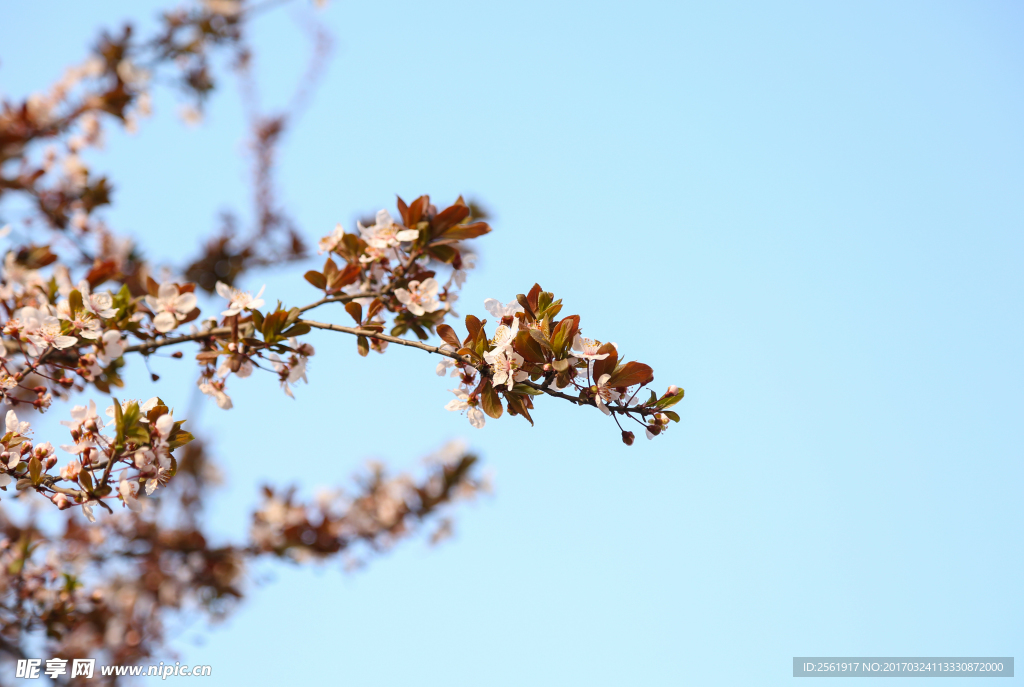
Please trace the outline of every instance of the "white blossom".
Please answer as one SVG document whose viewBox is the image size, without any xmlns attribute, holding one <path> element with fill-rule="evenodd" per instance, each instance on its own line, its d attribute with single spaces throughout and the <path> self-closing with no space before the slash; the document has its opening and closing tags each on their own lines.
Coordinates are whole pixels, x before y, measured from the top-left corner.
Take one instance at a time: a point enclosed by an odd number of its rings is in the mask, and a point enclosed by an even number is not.
<svg viewBox="0 0 1024 687">
<path fill-rule="evenodd" d="M 484 359 L 491 366 L 493 385 L 498 386 L 506 385 L 510 391 L 516 382 L 525 381 L 530 375 L 520 370 L 525 358 L 507 347 L 503 347 L 484 353 Z"/>
<path fill-rule="evenodd" d="M 401 242 L 412 241 L 418 237 L 420 231 L 416 229 L 405 229 L 392 218 L 387 210 L 383 209 L 376 214 L 376 223 L 368 227 L 358 224 L 357 225 L 362 238 L 370 246 L 381 250 L 398 246 Z"/>
<path fill-rule="evenodd" d="M 515 314 L 524 312 L 524 307 L 514 300 L 507 304 L 503 304 L 499 301 L 493 298 L 489 298 L 484 300 L 484 307 L 491 315 L 500 320 L 504 317 L 514 317 Z"/>
<path fill-rule="evenodd" d="M 77 344 L 77 338 L 61 334 L 61 329 L 60 320 L 56 317 L 50 315 L 43 317 L 38 329 L 37 328 L 34 334 L 29 335 L 29 341 L 38 349 L 43 349 L 50 347 L 60 350 L 68 348 Z"/>
<path fill-rule="evenodd" d="M 465 411 L 471 425 L 476 428 L 482 428 L 485 424 L 486 419 L 484 413 L 477 407 L 470 403 L 468 393 L 460 389 L 454 389 L 450 391 L 457 397 L 451 400 L 445 405 L 445 409 L 449 411 Z"/>
<path fill-rule="evenodd" d="M 337 224 L 332 233 L 320 239 L 318 243 L 318 254 L 328 253 L 334 250 L 342 241 L 345 232 L 341 224 Z"/>
<path fill-rule="evenodd" d="M 99 342 L 94 348 L 96 359 L 105 367 L 109 366 L 112 362 L 123 355 L 125 348 L 120 332 L 116 330 L 109 330 L 104 333 Z"/>
<path fill-rule="evenodd" d="M 402 288 L 395 289 L 395 295 L 402 304 L 406 305 L 410 313 L 417 316 L 421 316 L 429 312 L 434 312 L 444 307 L 437 297 L 439 286 L 437 281 L 432 277 L 423 281 L 413 280 L 408 283 L 408 289 Z"/>
<path fill-rule="evenodd" d="M 121 410 L 123 414 L 132 402 L 137 402 L 139 406 L 140 414 L 139 422 L 148 423 L 147 415 L 159 402 L 158 397 L 153 397 L 145 402 L 138 402 L 133 399 L 127 399 L 120 402 Z M 107 425 L 108 427 L 116 423 L 116 413 L 114 405 L 110 405 L 105 410 L 105 415 L 112 419 Z"/>
<path fill-rule="evenodd" d="M 231 398 L 225 393 L 223 381 L 218 380 L 214 380 L 210 382 L 200 382 L 199 387 L 200 391 L 205 394 L 211 396 L 215 399 L 218 406 L 222 409 L 231 409 L 233 405 Z"/>
<path fill-rule="evenodd" d="M 125 473 L 122 473 L 121 479 L 119 483 L 118 490 L 126 506 L 132 511 L 139 512 L 142 510 L 142 505 L 136 498 L 139 488 L 139 483 L 136 481 L 131 481 L 127 480 Z"/>
<path fill-rule="evenodd" d="M 457 377 L 460 373 L 457 367 L 457 363 L 454 359 L 444 356 L 436 366 L 435 371 L 438 376 L 444 376 L 451 369 L 451 377 Z M 454 352 L 455 348 L 449 344 L 444 343 L 439 347 L 441 351 Z"/>
<path fill-rule="evenodd" d="M 83 304 L 87 311 L 102 318 L 108 318 L 112 317 L 117 313 L 117 309 L 113 307 L 113 298 L 110 292 L 90 293 L 89 284 L 84 280 L 79 283 L 78 288 L 83 298 Z"/>
<path fill-rule="evenodd" d="M 229 307 L 221 313 L 224 316 L 231 316 L 240 314 L 244 310 L 253 310 L 265 305 L 262 296 L 265 289 L 264 284 L 254 298 L 250 292 L 246 292 L 233 288 L 222 282 L 218 281 L 216 285 L 216 291 L 222 297 L 229 300 Z"/>
<path fill-rule="evenodd" d="M 501 324 L 496 328 L 495 333 L 491 341 L 497 349 L 503 349 L 511 347 L 520 327 L 520 318 L 513 316 L 512 319 L 513 321 L 511 326 Z"/>
<path fill-rule="evenodd" d="M 13 410 L 9 410 L 6 415 L 5 419 L 6 427 L 6 431 L 13 434 L 25 436 L 30 430 L 30 423 L 27 421 L 19 421 L 15 411 Z"/>
<path fill-rule="evenodd" d="M 165 333 L 172 330 L 196 307 L 197 301 L 195 294 L 191 292 L 181 293 L 177 285 L 170 282 L 165 282 L 159 286 L 157 297 L 146 295 L 145 300 L 155 316 L 153 322 L 158 332 Z"/>
<path fill-rule="evenodd" d="M 603 344 L 599 341 L 582 337 L 577 333 L 574 338 L 572 345 L 573 350 L 577 352 L 577 357 L 592 360 L 602 360 L 608 357 L 609 353 L 597 353 Z M 616 344 L 612 343 L 611 345 L 617 348 Z"/>
<path fill-rule="evenodd" d="M 607 386 L 607 382 L 611 378 L 611 374 L 603 374 L 593 388 L 596 392 L 595 399 L 599 409 L 606 415 L 610 415 L 611 411 L 607 407 L 606 403 L 620 399 L 620 393 Z"/>
</svg>

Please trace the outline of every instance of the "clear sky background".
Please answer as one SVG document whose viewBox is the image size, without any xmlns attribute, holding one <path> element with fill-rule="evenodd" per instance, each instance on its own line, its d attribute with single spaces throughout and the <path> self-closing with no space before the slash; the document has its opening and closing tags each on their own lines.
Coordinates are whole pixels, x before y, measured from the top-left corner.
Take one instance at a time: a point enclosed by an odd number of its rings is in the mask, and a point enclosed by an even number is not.
<svg viewBox="0 0 1024 687">
<path fill-rule="evenodd" d="M 454 437 L 465 437 L 495 472 L 496 495 L 460 510 L 456 538 L 435 549 L 413 542 L 356 574 L 283 565 L 261 567 L 248 602 L 221 627 L 183 629 L 175 645 L 185 662 L 213 664 L 216 684 L 565 685 L 790 684 L 792 656 L 1024 656 L 1022 569 L 1022 258 L 1024 254 L 1024 6 L 1013 2 L 701 3 L 669 2 L 335 2 L 321 15 L 338 41 L 323 87 L 283 149 L 280 173 L 286 204 L 311 239 L 403 198 L 429 193 L 440 203 L 467 193 L 493 209 L 495 232 L 481 241 L 481 265 L 465 289 L 460 311 L 482 313 L 483 298 L 509 300 L 538 281 L 582 316 L 585 331 L 654 366 L 657 386 L 683 386 L 682 422 L 656 441 L 623 447 L 614 425 L 598 412 L 540 399 L 534 427 L 507 416 L 479 431 L 442 406 L 451 397 L 428 355 L 406 349 L 360 359 L 348 337 L 316 335 L 310 382 L 290 401 L 267 375 L 233 383 L 235 410 L 204 409 L 200 424 L 213 437 L 227 477 L 211 516 L 223 537 L 243 534 L 258 485 L 274 475 L 314 488 L 318 477 L 340 483 L 368 457 L 412 468 L 420 455 Z M 239 94 L 229 80 L 200 129 L 182 127 L 166 92 L 137 137 L 114 135 L 96 162 L 118 182 L 111 225 L 134 234 L 151 255 L 187 259 L 222 207 L 249 208 Z M 97 27 L 155 15 L 158 2 L 7 2 L 0 25 L 0 91 L 18 97 L 49 83 L 93 41 Z M 308 52 L 288 9 L 257 22 L 258 67 L 268 104 L 284 102 Z M 182 408 L 191 396 L 190 363 L 159 360 L 157 386 L 138 373 L 137 396 L 159 395 Z M 251 276 L 246 285 L 295 304 L 313 299 L 297 268 Z M 416 399 L 392 407 L 396 393 Z"/>
</svg>

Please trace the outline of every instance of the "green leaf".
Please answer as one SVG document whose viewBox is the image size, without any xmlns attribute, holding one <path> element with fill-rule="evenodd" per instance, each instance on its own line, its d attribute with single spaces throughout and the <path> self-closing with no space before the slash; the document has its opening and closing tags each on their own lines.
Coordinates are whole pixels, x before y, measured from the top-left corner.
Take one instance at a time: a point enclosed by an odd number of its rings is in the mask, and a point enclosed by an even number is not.
<svg viewBox="0 0 1024 687">
<path fill-rule="evenodd" d="M 80 291 L 74 288 L 69 295 L 69 304 L 71 313 L 73 317 L 83 310 L 83 297 Z"/>
<path fill-rule="evenodd" d="M 283 332 L 283 336 L 288 337 L 295 337 L 307 334 L 311 331 L 311 327 L 307 324 L 303 322 L 300 322 Z"/>
<path fill-rule="evenodd" d="M 660 409 L 666 409 L 673 406 L 683 399 L 684 395 L 684 390 L 680 389 L 679 393 L 674 395 L 664 397 L 658 400 L 654 405 Z"/>
<path fill-rule="evenodd" d="M 551 345 L 557 356 L 562 357 L 566 355 L 573 341 L 575 335 L 578 330 L 579 316 L 573 315 L 562 319 L 558 324 L 552 334 Z"/>
<path fill-rule="evenodd" d="M 368 355 L 370 348 L 369 341 L 366 336 L 361 335 L 357 337 L 357 348 L 360 355 L 364 357 Z"/>
<path fill-rule="evenodd" d="M 669 417 L 672 421 L 679 423 L 680 419 L 679 415 L 674 411 L 664 411 L 664 414 Z"/>
<path fill-rule="evenodd" d="M 532 338 L 540 345 L 543 350 L 553 354 L 553 350 L 551 345 L 547 338 L 542 331 L 530 328 L 532 329 L 527 330 Z"/>
<path fill-rule="evenodd" d="M 458 251 L 450 246 L 446 245 L 431 245 L 425 251 L 431 256 L 442 262 L 450 264 L 458 254 Z"/>
<path fill-rule="evenodd" d="M 185 445 L 194 440 L 194 436 L 189 432 L 182 430 L 176 430 L 171 436 L 168 442 L 169 448 L 173 450 Z"/>
<path fill-rule="evenodd" d="M 527 385 L 520 383 L 516 383 L 513 388 L 513 393 L 524 394 L 532 396 L 544 395 L 544 392 Z"/>
</svg>

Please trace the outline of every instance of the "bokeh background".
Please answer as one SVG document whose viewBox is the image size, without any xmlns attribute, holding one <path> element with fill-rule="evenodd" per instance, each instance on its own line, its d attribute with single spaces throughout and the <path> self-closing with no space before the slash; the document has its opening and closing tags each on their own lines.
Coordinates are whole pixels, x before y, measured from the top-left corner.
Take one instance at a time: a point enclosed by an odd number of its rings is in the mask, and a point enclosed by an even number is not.
<svg viewBox="0 0 1024 687">
<path fill-rule="evenodd" d="M 428 356 L 407 349 L 361 359 L 349 337 L 314 334 L 310 381 L 291 401 L 268 375 L 233 383 L 234 411 L 205 406 L 198 422 L 212 439 L 227 478 L 209 518 L 220 536 L 242 536 L 261 481 L 342 482 L 369 457 L 403 468 L 451 438 L 465 437 L 494 471 L 496 495 L 461 510 L 455 538 L 436 548 L 413 542 L 356 573 L 273 564 L 255 571 L 249 601 L 222 626 L 182 625 L 174 645 L 183 662 L 213 664 L 216 684 L 624 685 L 789 684 L 793 655 L 1022 656 L 1022 277 L 1024 249 L 1024 7 L 1014 2 L 701 3 L 671 2 L 334 2 L 319 15 L 336 37 L 335 54 L 311 107 L 288 135 L 279 170 L 286 205 L 310 239 L 421 192 L 447 204 L 461 193 L 484 202 L 495 215 L 459 309 L 481 313 L 484 297 L 509 300 L 538 281 L 583 317 L 584 331 L 655 367 L 656 384 L 685 387 L 681 423 L 657 440 L 627 448 L 601 413 L 540 400 L 536 428 L 507 416 L 479 431 L 441 406 L 451 397 Z M 134 235 L 149 254 L 184 264 L 224 208 L 249 211 L 244 121 L 238 92 L 229 78 L 197 130 L 180 124 L 173 96 L 163 90 L 139 135 L 111 135 L 96 161 L 118 184 L 109 224 Z M 15 97 L 42 88 L 85 53 L 99 29 L 132 18 L 145 28 L 164 4 L 147 0 L 77 1 L 5 2 L 0 23 L 0 92 Z M 256 22 L 257 67 L 265 105 L 284 104 L 308 57 L 308 45 L 287 7 Z M 155 359 L 156 385 L 138 368 L 135 391 L 185 408 L 193 392 L 191 364 Z M 245 285 L 295 305 L 314 296 L 299 267 L 252 275 Z"/>
</svg>

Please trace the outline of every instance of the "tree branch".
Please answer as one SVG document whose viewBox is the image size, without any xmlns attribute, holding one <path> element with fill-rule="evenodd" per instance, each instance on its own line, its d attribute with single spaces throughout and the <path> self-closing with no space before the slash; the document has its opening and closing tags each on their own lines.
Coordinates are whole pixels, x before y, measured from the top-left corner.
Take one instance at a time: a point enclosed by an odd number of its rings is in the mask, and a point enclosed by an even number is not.
<svg viewBox="0 0 1024 687">
<path fill-rule="evenodd" d="M 312 328 L 349 334 L 355 336 L 363 336 L 444 356 L 483 372 L 487 367 L 468 356 L 417 341 L 401 338 L 357 327 L 350 327 L 304 319 L 296 321 Z M 125 353 L 138 352 L 146 355 L 161 347 L 216 337 L 232 333 L 229 327 L 219 327 L 202 332 L 163 339 L 158 339 L 125 348 Z M 550 380 L 545 380 L 544 384 L 526 381 L 522 383 L 547 395 L 569 401 L 575 404 L 598 407 L 594 399 L 587 399 L 551 389 L 549 385 Z M 387 295 L 382 293 L 372 293 L 338 296 L 328 296 L 306 306 L 299 308 L 299 312 L 305 312 L 329 302 L 347 302 L 360 298 L 371 298 Z M 644 417 L 662 412 L 658 408 L 634 407 L 606 404 L 607 408 L 612 412 L 627 415 L 637 414 Z"/>
</svg>

